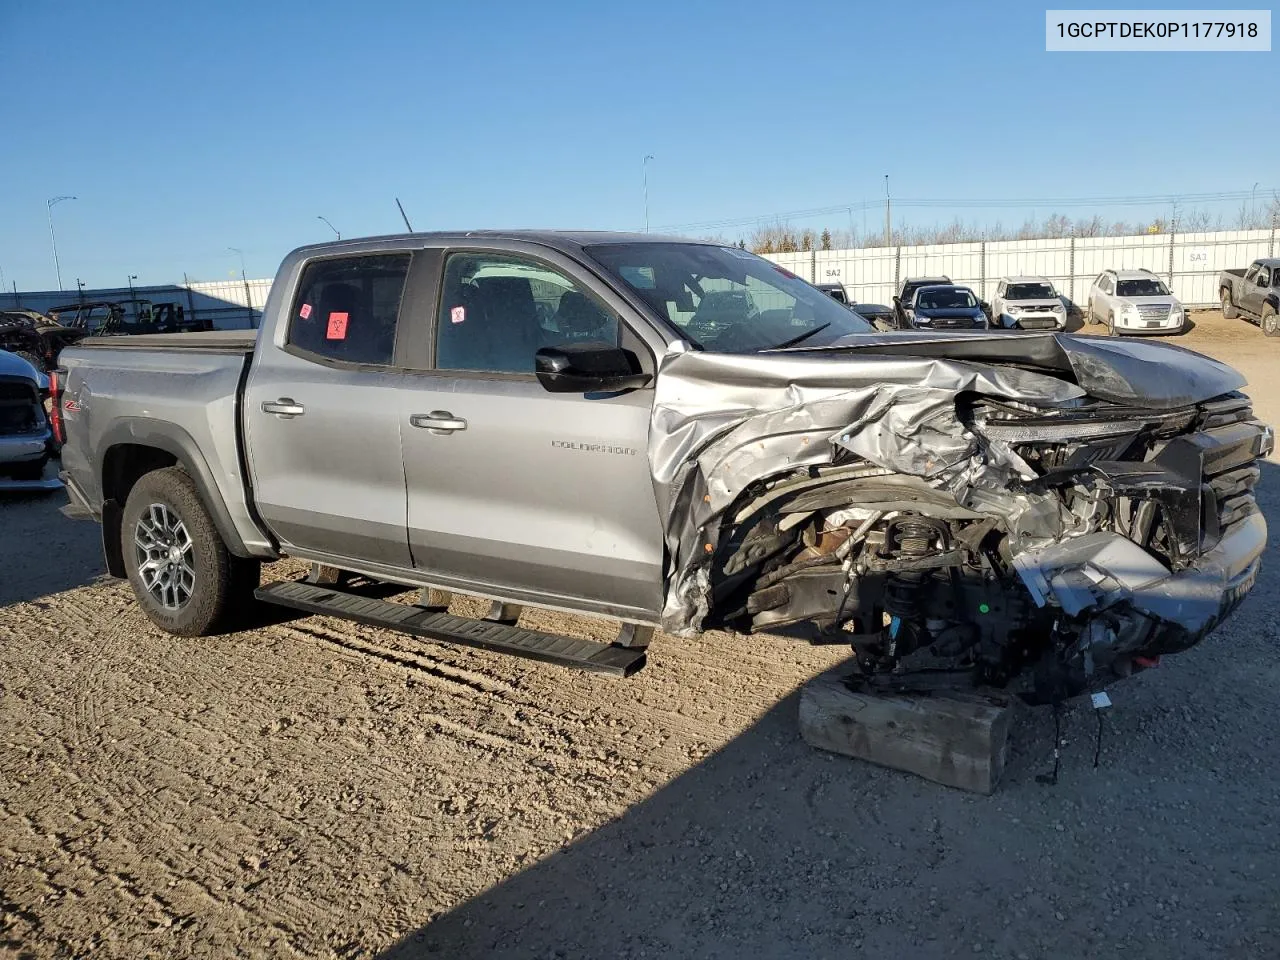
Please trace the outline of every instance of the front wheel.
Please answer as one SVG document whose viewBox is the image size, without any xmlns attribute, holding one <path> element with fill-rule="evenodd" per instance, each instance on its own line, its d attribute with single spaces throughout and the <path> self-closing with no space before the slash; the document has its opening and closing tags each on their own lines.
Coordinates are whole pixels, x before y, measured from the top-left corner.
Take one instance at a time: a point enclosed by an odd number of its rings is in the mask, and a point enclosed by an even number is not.
<svg viewBox="0 0 1280 960">
<path fill-rule="evenodd" d="M 1280 336 L 1280 317 L 1277 316 L 1276 308 L 1270 304 L 1264 304 L 1260 317 L 1260 324 L 1265 336 L 1270 337 Z"/>
<path fill-rule="evenodd" d="M 1229 289 L 1224 288 L 1220 291 L 1222 315 L 1226 319 L 1236 319 L 1238 315 L 1237 309 L 1232 301 Z"/>
<path fill-rule="evenodd" d="M 143 612 L 160 628 L 178 636 L 204 636 L 225 625 L 237 608 L 250 603 L 259 579 L 260 563 L 233 556 L 227 549 L 191 477 L 178 466 L 147 473 L 132 487 L 122 514 L 121 541 L 128 578 Z"/>
<path fill-rule="evenodd" d="M 1116 329 L 1114 312 L 1108 314 L 1107 323 L 1107 335 L 1113 337 L 1120 337 L 1120 332 Z"/>
</svg>

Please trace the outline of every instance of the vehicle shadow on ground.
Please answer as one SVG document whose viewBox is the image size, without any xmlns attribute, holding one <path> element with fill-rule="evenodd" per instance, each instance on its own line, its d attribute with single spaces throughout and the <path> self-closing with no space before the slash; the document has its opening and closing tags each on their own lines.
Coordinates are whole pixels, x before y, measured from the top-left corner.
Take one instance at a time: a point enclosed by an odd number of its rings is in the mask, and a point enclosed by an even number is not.
<svg viewBox="0 0 1280 960">
<path fill-rule="evenodd" d="M 1005 776 L 994 796 L 976 796 L 808 747 L 796 729 L 799 692 L 793 692 L 737 738 L 605 825 L 429 922 L 380 955 L 383 959 L 696 957 L 991 956 L 1274 956 L 1280 944 L 1274 893 L 1280 874 L 1264 853 L 1242 859 L 1239 852 L 1255 848 L 1267 814 L 1222 817 L 1224 794 L 1265 809 L 1280 756 L 1280 740 L 1258 733 L 1255 703 L 1270 703 L 1280 677 L 1270 616 L 1280 590 L 1280 573 L 1264 565 L 1255 596 L 1201 646 L 1111 688 L 1116 704 L 1102 722 L 1084 700 L 1062 709 L 1063 766 L 1056 785 L 1036 780 L 1053 769 L 1053 710 L 1027 708 L 1014 726 Z M 1280 486 L 1275 465 L 1267 463 L 1259 500 L 1273 517 Z"/>
<path fill-rule="evenodd" d="M 47 493 L 0 493 L 0 607 L 22 602 L 37 601 L 43 597 L 88 584 L 105 573 L 101 552 L 100 528 L 96 523 L 67 519 L 56 512 L 67 503 L 67 494 L 60 490 Z"/>
</svg>

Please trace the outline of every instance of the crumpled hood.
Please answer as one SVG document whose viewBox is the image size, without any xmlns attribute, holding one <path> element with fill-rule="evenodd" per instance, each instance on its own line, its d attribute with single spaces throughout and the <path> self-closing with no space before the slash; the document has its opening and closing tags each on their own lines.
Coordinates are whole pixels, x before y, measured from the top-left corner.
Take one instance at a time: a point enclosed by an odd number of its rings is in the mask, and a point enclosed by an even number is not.
<svg viewBox="0 0 1280 960">
<path fill-rule="evenodd" d="M 1009 399 L 1050 410 L 1075 408 L 1090 395 L 1101 400 L 1159 410 L 1190 405 L 1240 388 L 1246 381 L 1230 367 L 1180 348 L 1157 344 L 1055 334 L 913 332 L 851 335 L 831 345 L 739 355 L 694 351 L 673 352 L 662 359 L 656 384 L 647 452 L 671 563 L 662 621 L 665 630 L 681 634 L 696 630 L 709 609 L 710 561 L 718 545 L 721 518 L 751 484 L 779 474 L 832 464 L 837 447 L 887 471 L 920 478 L 964 505 L 976 505 L 1014 526 L 1021 512 L 1041 509 L 1035 497 L 1010 493 L 1009 481 L 1026 469 L 1007 445 L 978 438 L 959 417 L 955 398 L 960 392 Z"/>
<path fill-rule="evenodd" d="M 1007 333 L 995 336 L 988 333 L 915 331 L 902 333 L 849 335 L 827 345 L 784 351 L 812 354 L 831 352 L 938 358 L 1036 369 L 1052 375 L 1068 376 L 1092 397 L 1109 402 L 1161 410 L 1191 405 L 1244 387 L 1247 380 L 1232 367 L 1193 351 L 1170 344 L 1050 332 Z"/>
</svg>

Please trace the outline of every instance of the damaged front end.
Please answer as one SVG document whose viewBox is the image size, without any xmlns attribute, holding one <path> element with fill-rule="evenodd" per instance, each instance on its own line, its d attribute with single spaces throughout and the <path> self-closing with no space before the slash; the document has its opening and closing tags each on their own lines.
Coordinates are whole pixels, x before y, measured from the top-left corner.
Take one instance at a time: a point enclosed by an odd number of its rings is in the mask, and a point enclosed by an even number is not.
<svg viewBox="0 0 1280 960">
<path fill-rule="evenodd" d="M 1105 350 L 1054 336 L 1059 359 L 1037 337 L 1038 356 L 1021 365 L 911 356 L 722 358 L 678 357 L 663 372 L 673 374 L 655 416 L 655 475 L 669 502 L 668 548 L 674 560 L 664 627 L 678 631 L 716 625 L 747 632 L 796 633 L 818 642 L 850 642 L 868 682 L 899 690 L 988 685 L 1008 688 L 1033 702 L 1053 701 L 1097 688 L 1198 642 L 1238 605 L 1255 580 L 1267 530 L 1252 493 L 1274 434 L 1254 418 L 1235 371 L 1185 351 L 1165 355 L 1164 394 L 1153 403 L 1133 400 L 1145 391 L 1127 348 L 1110 364 Z"/>
</svg>

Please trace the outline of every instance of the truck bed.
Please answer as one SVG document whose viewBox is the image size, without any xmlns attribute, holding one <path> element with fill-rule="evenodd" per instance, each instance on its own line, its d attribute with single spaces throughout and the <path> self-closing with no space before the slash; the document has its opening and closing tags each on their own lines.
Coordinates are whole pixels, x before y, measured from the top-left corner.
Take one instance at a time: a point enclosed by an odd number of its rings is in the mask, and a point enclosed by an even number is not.
<svg viewBox="0 0 1280 960">
<path fill-rule="evenodd" d="M 184 350 L 225 353 L 252 353 L 258 331 L 237 330 L 162 334 L 148 334 L 132 336 L 104 336 L 87 338 L 76 344 L 76 349 Z"/>
</svg>

